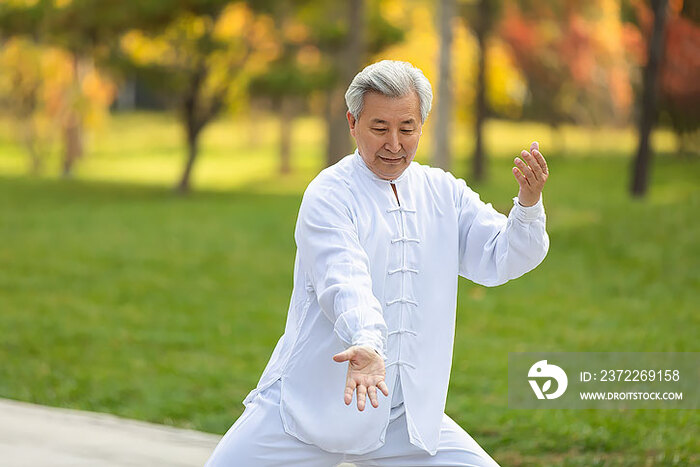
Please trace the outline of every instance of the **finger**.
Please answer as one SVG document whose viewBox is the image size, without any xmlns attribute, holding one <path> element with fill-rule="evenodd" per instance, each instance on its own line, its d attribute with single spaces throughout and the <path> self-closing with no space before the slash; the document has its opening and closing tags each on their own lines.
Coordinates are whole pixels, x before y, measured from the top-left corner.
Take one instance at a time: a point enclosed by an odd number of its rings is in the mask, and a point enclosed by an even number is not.
<svg viewBox="0 0 700 467">
<path fill-rule="evenodd" d="M 548 167 L 545 159 L 541 153 L 540 154 L 539 150 L 536 150 L 532 153 L 540 167 L 541 167 L 544 174 L 548 176 Z"/>
<path fill-rule="evenodd" d="M 531 153 L 536 150 L 539 151 L 539 143 L 536 141 L 535 141 L 531 143 L 530 150 Z"/>
<path fill-rule="evenodd" d="M 536 180 L 542 180 L 544 173 L 542 170 L 542 168 L 533 155 L 528 152 L 523 151 L 523 157 L 528 166 L 534 175 Z"/>
<path fill-rule="evenodd" d="M 516 180 L 521 187 L 528 187 L 529 185 L 527 180 L 517 167 L 513 167 L 512 171 Z"/>
<path fill-rule="evenodd" d="M 358 385 L 357 388 L 357 404 L 358 410 L 363 411 L 365 407 L 366 398 L 367 390 L 365 386 L 363 385 Z"/>
<path fill-rule="evenodd" d="M 532 170 L 528 167 L 526 163 L 519 158 L 515 157 L 514 163 L 521 173 L 525 178 L 528 185 L 530 184 L 530 180 L 534 180 L 534 175 L 532 174 Z"/>
<path fill-rule="evenodd" d="M 333 360 L 337 362 L 343 362 L 351 359 L 352 355 L 352 351 L 351 350 L 347 350 L 333 356 Z"/>
<path fill-rule="evenodd" d="M 522 151 L 521 155 L 525 161 L 532 172 L 536 181 L 541 179 L 542 172 L 541 168 L 532 154 L 526 151 Z"/>
<path fill-rule="evenodd" d="M 370 400 L 371 403 L 374 408 L 378 408 L 377 388 L 374 386 L 370 386 L 368 389 L 368 393 Z"/>
<path fill-rule="evenodd" d="M 382 392 L 385 396 L 389 396 L 389 393 L 388 388 L 385 382 L 383 381 L 382 381 L 378 383 L 377 386 Z"/>
<path fill-rule="evenodd" d="M 353 394 L 356 387 L 356 384 L 354 380 L 351 380 L 346 383 L 346 386 L 344 396 L 344 401 L 346 405 L 350 405 L 352 401 Z"/>
</svg>

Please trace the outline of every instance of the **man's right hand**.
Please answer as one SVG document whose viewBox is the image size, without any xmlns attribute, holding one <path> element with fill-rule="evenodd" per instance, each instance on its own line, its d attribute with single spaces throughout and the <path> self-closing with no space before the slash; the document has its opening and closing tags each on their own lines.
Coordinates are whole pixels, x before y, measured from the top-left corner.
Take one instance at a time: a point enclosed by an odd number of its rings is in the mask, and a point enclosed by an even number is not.
<svg viewBox="0 0 700 467">
<path fill-rule="evenodd" d="M 383 359 L 379 354 L 369 347 L 365 346 L 352 346 L 343 352 L 336 354 L 333 358 L 334 361 L 339 362 L 349 361 L 344 399 L 346 405 L 351 405 L 353 394 L 357 390 L 357 404 L 358 410 L 363 411 L 365 407 L 365 401 L 368 393 L 373 407 L 378 407 L 377 389 L 381 390 L 385 397 L 389 395 L 388 388 L 384 381 L 385 377 L 385 367 Z"/>
</svg>

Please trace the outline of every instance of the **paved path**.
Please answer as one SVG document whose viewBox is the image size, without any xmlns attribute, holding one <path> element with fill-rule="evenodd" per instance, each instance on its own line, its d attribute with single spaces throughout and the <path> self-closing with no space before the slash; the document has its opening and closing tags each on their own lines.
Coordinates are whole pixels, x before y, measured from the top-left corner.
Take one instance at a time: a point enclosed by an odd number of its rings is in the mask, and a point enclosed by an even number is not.
<svg viewBox="0 0 700 467">
<path fill-rule="evenodd" d="M 4 467 L 45 467 L 92 466 L 97 467 L 144 466 L 202 466 L 218 442 L 220 436 L 125 419 L 110 415 L 41 406 L 4 399 L 0 399 L 0 464 Z"/>
<path fill-rule="evenodd" d="M 48 407 L 0 398 L 0 467 L 119 467 L 202 467 L 219 440 L 221 436 L 121 418 L 112 415 Z M 352 464 L 342 464 L 337 467 L 353 467 Z"/>
</svg>

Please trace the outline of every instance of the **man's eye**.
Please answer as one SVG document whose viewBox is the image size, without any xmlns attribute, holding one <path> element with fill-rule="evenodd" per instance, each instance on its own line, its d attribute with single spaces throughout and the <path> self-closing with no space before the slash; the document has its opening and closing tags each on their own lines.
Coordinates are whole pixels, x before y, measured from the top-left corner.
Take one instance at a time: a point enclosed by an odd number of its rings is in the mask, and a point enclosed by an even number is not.
<svg viewBox="0 0 700 467">
<path fill-rule="evenodd" d="M 402 129 L 401 132 L 405 134 L 412 134 L 414 130 L 412 129 Z"/>
<path fill-rule="evenodd" d="M 384 132 L 388 129 L 384 128 L 371 128 L 375 131 L 380 132 Z"/>
</svg>

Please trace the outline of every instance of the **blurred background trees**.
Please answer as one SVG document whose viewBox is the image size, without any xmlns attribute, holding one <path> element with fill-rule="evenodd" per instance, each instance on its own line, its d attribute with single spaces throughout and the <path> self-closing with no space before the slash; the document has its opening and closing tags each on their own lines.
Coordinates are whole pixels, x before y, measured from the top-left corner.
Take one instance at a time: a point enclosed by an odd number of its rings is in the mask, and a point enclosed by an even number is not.
<svg viewBox="0 0 700 467">
<path fill-rule="evenodd" d="M 181 193 L 189 190 L 204 128 L 223 113 L 253 115 L 257 109 L 269 109 L 278 120 L 280 173 L 292 172 L 293 124 L 300 116 L 311 115 L 325 122 L 324 164 L 331 164 L 353 149 L 345 118 L 344 92 L 353 75 L 365 65 L 381 58 L 405 59 L 422 68 L 435 87 L 435 114 L 426 127 L 434 166 L 451 167 L 451 143 L 456 133 L 466 133 L 473 142 L 469 172 L 476 181 L 485 178 L 488 152 L 482 130 L 490 118 L 546 122 L 556 141 L 549 154 L 567 154 L 561 125 L 639 127 L 639 150 L 634 155 L 633 192 L 643 194 L 651 159 L 645 139 L 654 125 L 666 125 L 676 133 L 679 154 L 699 154 L 700 32 L 696 5 L 678 0 L 658 3 L 639 0 L 547 0 L 441 0 L 264 1 L 184 0 L 176 3 L 151 0 L 136 2 L 109 0 L 7 0 L 0 3 L 0 103 L 28 154 L 29 171 L 41 173 L 46 155 L 60 147 L 63 175 L 69 176 L 87 148 L 84 135 L 98 128 L 109 115 L 115 99 L 134 91 L 134 82 L 165 110 L 174 110 L 183 128 L 184 164 L 175 186 Z"/>
<path fill-rule="evenodd" d="M 279 53 L 279 45 L 275 37 L 275 23 L 269 16 L 258 14 L 243 2 L 228 4 L 221 2 L 212 2 L 210 6 L 197 12 L 184 12 L 164 27 L 153 30 L 132 29 L 121 36 L 120 47 L 122 66 L 152 85 L 176 111 L 183 126 L 187 148 L 186 162 L 177 186 L 180 193 L 189 191 L 192 171 L 199 152 L 199 141 L 202 130 L 226 107 L 232 108 L 245 98 L 248 84 L 253 75 L 262 71 Z"/>
<path fill-rule="evenodd" d="M 671 2 L 654 0 L 648 5 L 640 1 L 631 2 L 636 14 L 634 19 L 641 32 L 639 39 L 641 51 L 637 54 L 639 66 L 644 68 L 643 85 L 640 104 L 639 143 L 632 170 L 631 191 L 634 196 L 643 196 L 647 191 L 652 154 L 649 145 L 650 133 L 657 120 L 659 106 L 664 117 L 670 124 L 677 136 L 679 154 L 685 154 L 691 151 L 698 153 L 698 128 L 700 120 L 700 83 L 696 80 L 700 69 L 700 33 L 698 8 L 677 0 Z"/>
<path fill-rule="evenodd" d="M 437 31 L 439 31 L 439 50 L 438 81 L 433 92 L 436 103 L 432 111 L 435 124 L 433 155 L 431 162 L 434 166 L 449 170 L 451 165 L 452 153 L 449 136 L 452 129 L 452 54 L 453 34 L 456 4 L 455 0 L 440 0 L 437 17 Z"/>
<path fill-rule="evenodd" d="M 497 23 L 502 5 L 502 1 L 479 0 L 470 8 L 465 8 L 463 14 L 470 25 L 477 43 L 477 63 L 476 96 L 474 106 L 474 132 L 473 175 L 476 180 L 483 180 L 486 176 L 485 172 L 486 158 L 484 144 L 483 126 L 488 114 L 487 101 L 487 83 L 486 79 L 488 50 L 489 39 Z"/>
</svg>

